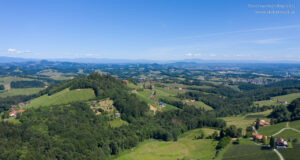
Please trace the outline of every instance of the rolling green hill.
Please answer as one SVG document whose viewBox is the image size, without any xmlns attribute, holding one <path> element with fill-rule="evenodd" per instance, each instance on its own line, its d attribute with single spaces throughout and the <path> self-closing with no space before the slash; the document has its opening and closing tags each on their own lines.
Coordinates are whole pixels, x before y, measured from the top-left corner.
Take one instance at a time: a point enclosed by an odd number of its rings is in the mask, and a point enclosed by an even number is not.
<svg viewBox="0 0 300 160">
<path fill-rule="evenodd" d="M 31 108 L 29 107 L 34 107 L 47 106 L 54 105 L 67 104 L 72 102 L 81 101 L 86 101 L 95 97 L 94 91 L 91 89 L 79 89 L 73 90 L 65 89 L 61 91 L 50 96 L 47 95 L 47 94 L 32 100 L 31 100 L 30 104 L 26 105 L 26 107 Z"/>
</svg>

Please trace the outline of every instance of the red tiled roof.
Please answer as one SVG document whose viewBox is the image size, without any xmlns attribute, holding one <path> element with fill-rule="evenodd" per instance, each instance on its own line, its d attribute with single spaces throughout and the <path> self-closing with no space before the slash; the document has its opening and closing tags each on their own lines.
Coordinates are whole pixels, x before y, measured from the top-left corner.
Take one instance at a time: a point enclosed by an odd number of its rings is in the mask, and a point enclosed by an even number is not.
<svg viewBox="0 0 300 160">
<path fill-rule="evenodd" d="M 21 109 L 17 111 L 17 112 L 21 113 L 25 111 L 24 109 Z"/>
</svg>

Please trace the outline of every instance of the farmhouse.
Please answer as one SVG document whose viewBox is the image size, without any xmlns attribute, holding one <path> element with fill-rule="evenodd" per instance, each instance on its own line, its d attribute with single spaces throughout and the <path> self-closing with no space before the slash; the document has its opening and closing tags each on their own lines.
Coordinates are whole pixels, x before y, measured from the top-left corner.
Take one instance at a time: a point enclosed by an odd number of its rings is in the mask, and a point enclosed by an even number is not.
<svg viewBox="0 0 300 160">
<path fill-rule="evenodd" d="M 287 140 L 286 142 L 283 138 L 278 138 L 276 141 L 276 147 L 280 149 L 283 148 L 287 148 L 288 146 Z"/>
<path fill-rule="evenodd" d="M 120 117 L 120 113 L 115 113 L 115 117 Z"/>
<path fill-rule="evenodd" d="M 128 83 L 128 80 L 123 80 L 123 82 Z"/>
<path fill-rule="evenodd" d="M 259 125 L 262 126 L 270 125 L 270 122 L 266 122 L 265 120 L 260 120 Z M 256 121 L 252 124 L 255 126 L 256 125 Z"/>
<path fill-rule="evenodd" d="M 17 105 L 20 107 L 22 107 L 26 105 L 22 102 Z"/>
<path fill-rule="evenodd" d="M 277 103 L 282 104 L 287 104 L 287 101 L 280 101 Z"/>
<path fill-rule="evenodd" d="M 17 115 L 17 111 L 11 111 L 10 113 L 9 111 L 9 116 L 12 116 L 10 117 L 15 116 Z"/>
<path fill-rule="evenodd" d="M 22 113 L 26 111 L 23 109 L 21 109 L 17 111 L 15 110 L 14 110 L 10 112 L 9 111 L 9 116 L 13 117 L 11 116 L 17 116 L 18 113 Z"/>
<path fill-rule="evenodd" d="M 261 135 L 257 133 L 253 132 L 252 135 L 255 139 L 262 140 L 263 139 L 263 135 Z"/>
</svg>

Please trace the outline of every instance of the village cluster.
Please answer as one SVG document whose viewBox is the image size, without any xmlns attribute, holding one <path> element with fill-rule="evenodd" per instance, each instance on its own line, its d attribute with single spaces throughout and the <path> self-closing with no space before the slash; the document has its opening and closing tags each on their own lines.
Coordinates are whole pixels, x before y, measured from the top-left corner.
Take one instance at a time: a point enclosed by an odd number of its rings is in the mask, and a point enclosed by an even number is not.
<svg viewBox="0 0 300 160">
<path fill-rule="evenodd" d="M 288 142 L 282 138 L 277 138 L 277 140 L 275 142 L 276 148 L 279 149 L 283 149 L 288 147 Z M 257 140 L 261 142 L 264 140 L 262 139 L 268 140 L 269 137 L 267 136 L 262 135 L 256 132 L 253 132 L 252 134 L 252 138 Z M 270 122 L 266 122 L 265 120 L 260 120 L 259 122 L 259 126 L 261 126 L 262 127 L 271 125 Z M 256 120 L 254 123 L 253 121 L 253 126 L 256 126 L 256 122 L 257 124 Z"/>
<path fill-rule="evenodd" d="M 23 103 L 19 103 L 18 105 L 12 105 L 10 109 L 8 110 L 10 110 L 9 115 L 11 117 L 15 117 L 19 114 L 23 114 L 21 113 L 25 112 L 25 109 L 20 109 L 25 106 L 25 103 L 21 102 Z"/>
</svg>

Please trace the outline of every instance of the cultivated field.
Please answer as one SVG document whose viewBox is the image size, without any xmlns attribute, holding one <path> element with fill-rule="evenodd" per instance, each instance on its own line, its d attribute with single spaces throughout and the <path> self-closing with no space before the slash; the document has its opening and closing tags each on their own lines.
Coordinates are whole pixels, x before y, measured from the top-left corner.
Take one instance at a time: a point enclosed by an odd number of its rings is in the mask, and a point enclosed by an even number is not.
<svg viewBox="0 0 300 160">
<path fill-rule="evenodd" d="M 72 90 L 66 89 L 50 96 L 46 95 L 44 95 L 35 99 L 31 100 L 30 104 L 26 105 L 26 107 L 34 107 L 47 106 L 54 105 L 67 104 L 72 102 L 81 101 L 86 101 L 95 97 L 94 93 L 92 89 L 82 89 Z"/>
<path fill-rule="evenodd" d="M 191 131 L 187 132 L 180 136 L 177 142 L 167 142 L 155 140 L 148 140 L 140 144 L 135 148 L 129 151 L 124 151 L 126 152 L 119 154 L 121 155 L 115 159 L 120 160 L 152 160 L 156 159 L 163 160 L 173 160 L 185 158 L 188 159 L 193 159 L 210 160 L 214 157 L 215 153 L 215 149 L 217 141 L 206 139 L 193 140 L 194 136 L 198 136 L 202 133 L 210 133 L 214 131 L 210 129 L 204 130 L 200 129 L 196 129 Z"/>
<path fill-rule="evenodd" d="M 295 144 L 294 143 L 293 148 L 283 149 L 279 150 L 279 151 L 283 156 L 286 160 L 299 160 L 300 154 L 300 144 Z"/>
<path fill-rule="evenodd" d="M 223 156 L 223 160 L 279 160 L 278 156 L 276 154 L 273 150 L 265 150 L 261 149 L 261 146 L 257 145 L 253 144 L 244 144 L 232 145 Z"/>
</svg>

